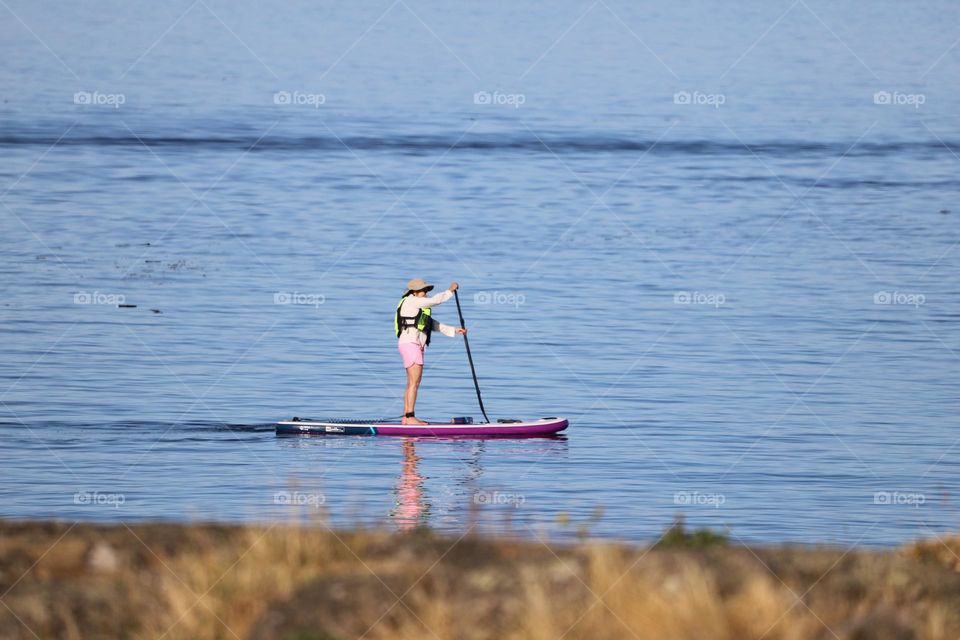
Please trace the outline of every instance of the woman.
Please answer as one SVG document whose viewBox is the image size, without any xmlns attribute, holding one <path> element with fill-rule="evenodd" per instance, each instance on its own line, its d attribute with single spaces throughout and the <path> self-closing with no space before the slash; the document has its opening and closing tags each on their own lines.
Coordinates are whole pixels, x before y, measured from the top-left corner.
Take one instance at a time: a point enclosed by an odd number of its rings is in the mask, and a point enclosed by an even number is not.
<svg viewBox="0 0 960 640">
<path fill-rule="evenodd" d="M 404 400 L 404 413 L 402 424 L 409 425 L 422 425 L 427 423 L 416 418 L 414 414 L 417 394 L 422 375 L 424 349 L 430 342 L 431 333 L 435 329 L 449 337 L 466 334 L 467 330 L 462 327 L 453 327 L 438 322 L 431 317 L 431 307 L 449 300 L 459 285 L 454 281 L 447 290 L 431 297 L 426 296 L 434 287 L 419 277 L 408 281 L 406 292 L 398 304 L 395 320 L 395 330 L 398 340 L 398 346 L 407 374 L 407 382 Z"/>
</svg>

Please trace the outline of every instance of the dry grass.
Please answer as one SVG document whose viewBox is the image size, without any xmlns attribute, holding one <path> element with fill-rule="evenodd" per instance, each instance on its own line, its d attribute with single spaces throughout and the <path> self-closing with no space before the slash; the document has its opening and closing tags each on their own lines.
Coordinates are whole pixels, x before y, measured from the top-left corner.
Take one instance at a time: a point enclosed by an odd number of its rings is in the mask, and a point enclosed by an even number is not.
<svg viewBox="0 0 960 640">
<path fill-rule="evenodd" d="M 548 547 L 536 542 L 435 537 L 425 533 L 397 535 L 375 532 L 330 532 L 322 528 L 147 525 L 134 527 L 0 522 L 0 638 L 111 638 L 331 640 L 347 638 L 559 640 L 613 639 L 744 640 L 911 638 L 935 640 L 960 637 L 960 538 L 922 543 L 887 552 L 802 548 L 748 548 L 722 545 L 687 548 L 688 537 L 671 537 L 678 543 L 653 549 L 596 544 Z"/>
</svg>

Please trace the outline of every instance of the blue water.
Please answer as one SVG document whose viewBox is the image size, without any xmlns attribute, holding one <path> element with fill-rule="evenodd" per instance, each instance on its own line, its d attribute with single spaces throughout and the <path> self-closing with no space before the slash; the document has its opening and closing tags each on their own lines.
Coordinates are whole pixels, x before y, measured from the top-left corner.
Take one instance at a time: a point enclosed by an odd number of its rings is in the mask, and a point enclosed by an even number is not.
<svg viewBox="0 0 960 640">
<path fill-rule="evenodd" d="M 580 534 L 636 541 L 656 539 L 677 513 L 745 541 L 889 545 L 958 530 L 960 345 L 960 95 L 955 3 L 591 3 L 267 3 L 214 1 L 83 5 L 9 0 L 0 29 L 0 271 L 0 517 L 136 522 L 146 520 L 317 521 L 337 526 L 433 527 L 456 534 L 474 527 L 556 539 Z M 404 375 L 391 331 L 392 315 L 406 280 L 417 275 L 443 286 L 457 279 L 484 399 L 491 417 L 569 416 L 572 427 L 559 439 L 447 441 L 276 437 L 271 423 L 292 415 L 360 417 L 401 414 Z M 438 336 L 430 349 L 417 413 L 425 418 L 480 417 L 462 342 Z M 450 302 L 434 312 L 442 321 L 457 322 Z"/>
</svg>

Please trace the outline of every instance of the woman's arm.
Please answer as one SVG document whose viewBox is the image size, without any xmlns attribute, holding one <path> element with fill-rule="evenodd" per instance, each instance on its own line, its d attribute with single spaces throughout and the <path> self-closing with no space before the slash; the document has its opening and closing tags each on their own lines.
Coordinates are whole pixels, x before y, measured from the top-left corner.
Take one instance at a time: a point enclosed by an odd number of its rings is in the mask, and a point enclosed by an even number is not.
<svg viewBox="0 0 960 640">
<path fill-rule="evenodd" d="M 456 327 L 450 326 L 442 323 L 432 318 L 432 327 L 434 331 L 440 331 L 444 335 L 448 337 L 454 337 L 456 334 Z"/>
<path fill-rule="evenodd" d="M 450 290 L 446 290 L 431 297 L 412 297 L 412 306 L 417 309 L 424 308 L 428 308 L 442 303 L 447 301 L 453 297 L 453 291 Z"/>
<path fill-rule="evenodd" d="M 432 318 L 432 329 L 435 331 L 439 331 L 448 337 L 454 337 L 458 334 L 465 334 L 467 330 L 460 327 L 455 327 L 444 324 Z"/>
</svg>

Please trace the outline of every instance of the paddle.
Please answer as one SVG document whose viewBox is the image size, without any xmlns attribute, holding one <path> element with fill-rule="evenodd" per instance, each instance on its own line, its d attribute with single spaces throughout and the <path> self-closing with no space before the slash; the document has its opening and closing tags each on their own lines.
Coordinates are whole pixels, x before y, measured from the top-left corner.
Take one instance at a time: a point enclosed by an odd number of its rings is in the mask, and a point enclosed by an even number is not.
<svg viewBox="0 0 960 640">
<path fill-rule="evenodd" d="M 463 336 L 469 363 L 481 411 L 487 423 L 490 422 L 483 405 L 481 394 L 469 345 L 466 332 Z M 461 307 L 459 300 L 458 291 L 454 290 L 456 304 L 458 312 L 461 327 L 466 329 Z"/>
</svg>

